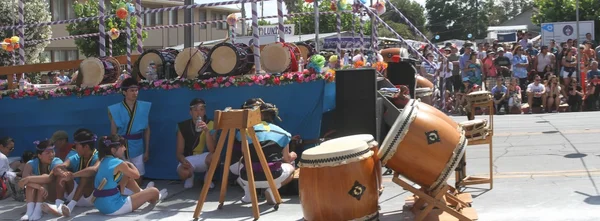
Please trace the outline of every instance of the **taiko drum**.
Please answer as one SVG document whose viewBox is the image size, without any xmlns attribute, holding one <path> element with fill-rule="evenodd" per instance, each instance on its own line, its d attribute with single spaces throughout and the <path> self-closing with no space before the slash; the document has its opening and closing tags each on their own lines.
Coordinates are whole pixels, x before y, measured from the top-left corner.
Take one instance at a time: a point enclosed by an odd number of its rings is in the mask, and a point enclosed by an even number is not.
<svg viewBox="0 0 600 221">
<path fill-rule="evenodd" d="M 406 106 L 417 106 L 420 112 L 425 112 L 436 116 L 448 124 L 452 127 L 458 129 L 456 130 L 461 130 L 458 123 L 448 116 L 441 111 L 430 105 L 426 103 L 421 102 L 415 99 L 410 99 Z"/>
<path fill-rule="evenodd" d="M 353 140 L 340 141 L 318 146 L 304 151 L 300 163 L 301 172 L 299 179 L 299 190 L 301 203 L 305 220 L 310 221 L 378 220 L 378 191 L 377 178 L 374 171 L 376 163 L 371 150 L 365 141 Z"/>
<path fill-rule="evenodd" d="M 335 144 L 333 143 L 339 142 L 343 142 L 355 140 L 367 142 L 367 144 L 374 154 L 373 155 L 376 164 L 375 168 L 374 173 L 378 175 L 377 180 L 378 185 L 382 190 L 382 176 L 381 167 L 382 169 L 381 163 L 376 153 L 377 153 L 379 148 L 378 149 L 379 144 L 378 143 L 372 135 L 368 134 L 357 134 L 359 135 L 354 135 L 337 138 L 326 141 L 321 144 L 322 145 Z"/>
<path fill-rule="evenodd" d="M 422 111 L 416 106 L 406 106 L 402 111 L 390 130 L 380 147 L 378 155 L 384 165 L 412 181 L 422 186 L 429 192 L 436 193 L 442 188 L 464 154 L 467 143 L 463 133 L 446 123 L 439 123 L 439 118 L 433 114 Z"/>
</svg>

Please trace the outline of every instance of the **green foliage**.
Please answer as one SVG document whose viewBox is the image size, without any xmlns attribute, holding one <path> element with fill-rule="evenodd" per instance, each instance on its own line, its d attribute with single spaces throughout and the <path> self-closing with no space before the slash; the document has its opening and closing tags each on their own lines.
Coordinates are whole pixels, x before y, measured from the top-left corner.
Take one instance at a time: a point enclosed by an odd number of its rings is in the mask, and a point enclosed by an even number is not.
<svg viewBox="0 0 600 221">
<path fill-rule="evenodd" d="M 420 37 L 415 37 L 419 35 L 414 34 L 412 30 L 406 25 L 401 23 L 397 23 L 392 21 L 386 21 L 387 24 L 397 33 L 403 38 L 409 40 L 415 40 L 420 41 L 424 40 Z M 378 30 L 378 36 L 380 37 L 397 38 L 397 36 L 384 26 L 383 25 L 379 25 Z"/>
<path fill-rule="evenodd" d="M 532 19 L 533 23 L 538 25 L 542 23 L 551 22 L 576 21 L 576 0 L 534 0 L 533 3 L 537 10 Z M 595 29 L 596 37 L 600 32 L 600 1 L 596 0 L 579 0 L 579 21 L 591 20 L 595 20 Z"/>
<path fill-rule="evenodd" d="M 76 39 L 75 43 L 81 52 L 83 54 L 87 57 L 99 57 L 99 37 L 80 38 Z M 99 29 L 99 20 L 95 20 L 91 21 L 69 24 L 66 28 L 70 35 L 78 35 L 94 33 L 98 33 Z M 75 14 L 78 18 L 85 17 L 94 17 L 98 16 L 98 1 L 86 1 L 82 3 L 78 2 L 73 2 L 73 7 Z M 126 54 L 126 33 L 121 33 L 120 37 L 112 41 L 113 45 L 113 56 L 117 56 Z M 115 17 L 104 20 L 107 33 L 112 28 L 116 28 L 119 30 L 126 30 L 126 21 Z M 135 16 L 130 16 L 131 40 L 131 47 L 133 51 L 137 47 L 136 22 L 137 20 Z M 122 0 L 110 0 L 111 6 L 107 6 L 106 15 L 115 14 L 118 7 L 132 1 Z M 147 32 L 143 31 L 143 39 L 147 38 Z M 106 38 L 106 46 L 110 38 L 107 34 Z"/>
<path fill-rule="evenodd" d="M 46 0 L 27 0 L 24 4 L 24 23 L 29 24 L 42 23 L 51 21 L 51 17 L 48 4 Z M 18 23 L 17 4 L 12 0 L 0 0 L 0 26 L 10 26 Z M 49 43 L 48 41 L 35 44 L 25 44 L 25 56 L 27 64 L 32 64 L 39 63 L 40 55 Z M 23 40 L 28 41 L 33 40 L 48 39 L 52 37 L 52 32 L 50 26 L 43 26 L 45 27 L 25 28 L 24 38 Z M 0 50 L 0 66 L 7 66 L 12 65 L 12 53 L 9 53 L 3 50 Z M 4 30 L 0 32 L 0 40 L 18 35 L 17 34 L 16 30 Z M 18 49 L 14 51 L 18 53 Z"/>
<path fill-rule="evenodd" d="M 412 0 L 389 0 L 403 15 L 407 17 L 410 22 L 414 25 L 423 33 L 425 33 L 425 28 L 426 18 L 424 14 L 424 8 L 418 3 Z M 388 4 L 386 4 L 387 11 L 380 17 L 384 20 L 389 24 L 389 22 L 401 23 L 404 24 L 404 21 L 398 13 Z"/>
<path fill-rule="evenodd" d="M 523 12 L 532 8 L 534 3 L 530 0 L 488 0 L 484 3 L 483 9 L 488 16 L 488 24 L 491 26 L 497 26 L 504 22 L 509 20 L 513 18 Z"/>
<path fill-rule="evenodd" d="M 293 17 L 285 23 L 295 24 L 296 30 L 296 35 L 305 34 L 310 34 L 315 33 L 315 15 L 308 15 L 306 16 L 301 16 Z M 336 15 L 332 14 L 319 14 L 319 33 L 328 33 L 337 32 L 336 24 L 337 22 Z M 355 14 L 343 13 L 341 14 L 342 30 L 351 31 L 354 29 L 357 34 L 359 30 L 360 19 Z M 300 12 L 314 12 L 313 4 L 303 4 Z M 366 36 L 371 34 L 371 26 L 369 21 L 365 22 L 365 27 L 363 27 L 363 32 Z M 319 4 L 319 8 L 320 12 L 331 11 L 330 4 Z M 352 22 L 353 18 L 355 21 L 355 27 L 352 26 Z"/>
<path fill-rule="evenodd" d="M 283 0 L 284 3 L 287 10 L 287 13 L 294 13 L 301 12 L 302 6 L 304 2 L 304 0 Z"/>
</svg>

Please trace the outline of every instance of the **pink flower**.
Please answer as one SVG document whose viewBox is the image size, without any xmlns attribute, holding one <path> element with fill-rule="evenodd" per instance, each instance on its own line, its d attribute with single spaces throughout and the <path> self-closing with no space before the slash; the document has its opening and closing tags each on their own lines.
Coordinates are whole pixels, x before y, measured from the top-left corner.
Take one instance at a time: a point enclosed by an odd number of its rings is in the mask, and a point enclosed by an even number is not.
<svg viewBox="0 0 600 221">
<path fill-rule="evenodd" d="M 211 82 L 211 83 L 215 81 L 215 78 L 210 78 L 205 81 L 210 82 Z"/>
<path fill-rule="evenodd" d="M 158 80 L 160 81 L 154 81 L 154 83 L 153 81 L 154 87 L 158 87 L 162 84 L 162 80 Z"/>
<path fill-rule="evenodd" d="M 304 81 L 305 82 L 310 82 L 310 79 L 309 78 L 305 78 Z"/>
<path fill-rule="evenodd" d="M 229 82 L 225 82 L 224 86 L 225 84 L 225 87 L 227 87 L 231 86 L 231 83 Z"/>
<path fill-rule="evenodd" d="M 283 75 L 286 77 L 284 78 L 291 79 L 289 80 L 293 79 L 294 75 L 290 73 L 287 73 Z"/>
<path fill-rule="evenodd" d="M 266 83 L 266 81 L 265 80 L 261 80 L 260 83 L 260 85 L 265 85 Z"/>
<path fill-rule="evenodd" d="M 161 88 L 167 90 L 169 89 L 168 85 L 164 84 L 166 85 L 161 85 Z"/>
<path fill-rule="evenodd" d="M 257 78 L 259 81 L 263 80 L 264 78 L 264 76 L 262 75 L 258 75 Z"/>
<path fill-rule="evenodd" d="M 230 83 L 235 83 L 236 80 L 235 77 L 229 77 L 228 80 Z"/>
<path fill-rule="evenodd" d="M 270 74 L 266 74 L 264 77 L 264 79 L 270 79 L 271 75 Z"/>
<path fill-rule="evenodd" d="M 300 81 L 304 80 L 304 76 L 305 75 L 301 74 L 299 76 L 298 74 L 298 78 Z"/>
<path fill-rule="evenodd" d="M 317 76 L 316 74 L 313 74 L 310 76 L 310 80 L 314 80 L 318 77 Z"/>
<path fill-rule="evenodd" d="M 175 84 L 171 86 L 173 86 L 173 88 L 180 88 L 180 85 L 179 84 Z"/>
<path fill-rule="evenodd" d="M 214 89 L 215 88 L 218 88 L 220 85 L 216 83 L 212 85 Z"/>
</svg>

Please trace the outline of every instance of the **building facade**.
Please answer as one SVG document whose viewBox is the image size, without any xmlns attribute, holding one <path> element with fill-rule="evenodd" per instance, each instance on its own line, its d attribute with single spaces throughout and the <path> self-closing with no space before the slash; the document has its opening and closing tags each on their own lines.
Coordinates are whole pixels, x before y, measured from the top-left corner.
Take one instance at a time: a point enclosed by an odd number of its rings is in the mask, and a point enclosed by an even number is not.
<svg viewBox="0 0 600 221">
<path fill-rule="evenodd" d="M 144 42 L 144 49 L 160 49 L 185 43 L 184 42 L 184 27 L 179 28 L 161 29 L 147 31 L 148 35 Z M 78 51 L 73 39 L 69 40 L 53 41 L 46 47 L 44 54 L 49 62 L 66 61 L 75 60 L 85 58 Z M 147 27 L 178 24 L 184 23 L 184 10 L 161 13 L 146 14 L 142 15 L 143 26 Z M 228 32 L 226 22 L 207 25 L 197 25 L 193 26 L 195 42 L 213 40 L 225 38 Z M 193 22 L 219 20 L 225 20 L 228 15 L 232 13 L 237 13 L 241 10 L 227 7 L 203 7 L 195 9 Z M 66 20 L 76 18 L 73 8 L 73 0 L 48 0 L 52 17 L 52 21 Z M 142 10 L 178 6 L 183 5 L 183 0 L 179 1 L 175 0 L 142 0 Z M 52 26 L 53 38 L 70 35 L 66 28 L 66 24 Z M 110 5 L 110 0 L 105 0 L 108 8 Z M 131 51 L 136 54 L 136 50 Z"/>
</svg>

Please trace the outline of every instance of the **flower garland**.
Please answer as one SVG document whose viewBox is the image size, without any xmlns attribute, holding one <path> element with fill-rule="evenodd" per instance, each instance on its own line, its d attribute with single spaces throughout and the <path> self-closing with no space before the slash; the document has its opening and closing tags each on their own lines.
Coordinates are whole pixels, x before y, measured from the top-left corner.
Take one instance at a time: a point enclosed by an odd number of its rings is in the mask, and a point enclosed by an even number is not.
<svg viewBox="0 0 600 221">
<path fill-rule="evenodd" d="M 236 87 L 257 85 L 264 86 L 274 86 L 291 84 L 296 83 L 303 83 L 321 80 L 325 80 L 328 82 L 333 82 L 335 77 L 335 71 L 330 71 L 319 74 L 306 70 L 303 72 L 291 72 L 278 75 L 267 74 L 263 75 L 249 75 L 237 76 L 215 77 L 203 80 L 190 80 L 184 79 L 160 80 L 149 82 L 144 80 L 139 83 L 142 90 L 148 90 L 157 89 L 168 90 L 180 88 L 188 88 L 194 90 L 206 90 L 216 88 Z M 45 91 L 37 89 L 14 90 L 4 91 L 0 92 L 0 99 L 6 98 L 19 99 L 29 97 L 36 97 L 39 99 L 44 100 L 56 97 L 75 96 L 79 97 L 97 95 L 108 95 L 120 92 L 118 85 L 110 85 L 96 86 L 92 88 L 82 88 L 62 86 L 52 90 Z"/>
</svg>

